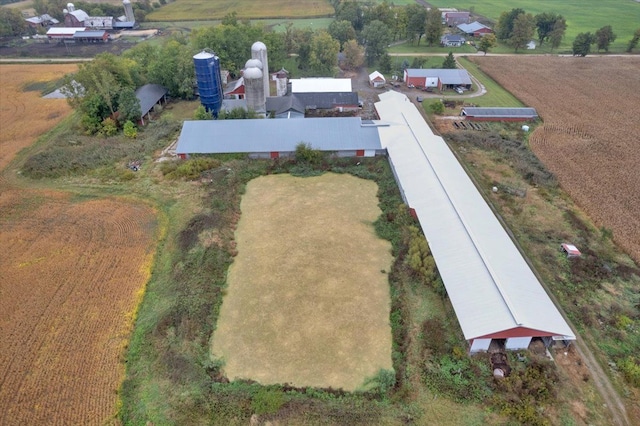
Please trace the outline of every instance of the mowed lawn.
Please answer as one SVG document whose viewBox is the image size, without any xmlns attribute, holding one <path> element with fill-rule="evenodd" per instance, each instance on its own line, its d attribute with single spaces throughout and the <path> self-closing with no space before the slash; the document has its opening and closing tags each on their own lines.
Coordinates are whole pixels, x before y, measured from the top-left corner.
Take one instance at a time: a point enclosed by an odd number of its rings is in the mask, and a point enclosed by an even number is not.
<svg viewBox="0 0 640 426">
<path fill-rule="evenodd" d="M 147 15 L 147 21 L 209 20 L 221 19 L 232 12 L 236 12 L 239 19 L 282 18 L 293 18 L 324 17 L 333 15 L 334 11 L 328 0 L 264 0 L 260 1 L 248 0 L 176 0 Z"/>
<path fill-rule="evenodd" d="M 376 183 L 349 175 L 325 174 L 319 177 L 300 178 L 287 175 L 262 176 L 249 182 L 241 203 L 242 214 L 236 233 L 238 254 L 228 273 L 228 286 L 212 341 L 212 356 L 225 362 L 223 369 L 229 379 L 251 379 L 263 384 L 289 383 L 296 386 L 330 387 L 356 390 L 381 369 L 392 370 L 389 285 L 387 276 L 392 260 L 390 243 L 376 236 L 373 224 L 379 214 Z"/>
<path fill-rule="evenodd" d="M 480 2 L 476 0 L 437 0 L 430 3 L 436 7 L 445 8 L 453 7 L 462 10 L 468 10 L 473 6 L 475 13 L 497 21 L 502 12 L 507 12 L 514 8 L 521 8 L 534 15 L 544 12 L 558 13 L 564 16 L 567 21 L 567 30 L 561 48 L 570 48 L 577 34 L 583 32 L 594 32 L 603 26 L 611 25 L 618 38 L 610 45 L 610 50 L 619 51 L 624 51 L 635 30 L 640 27 L 640 2 L 629 0 L 566 0 L 562 1 L 552 0 L 514 0 L 507 2 L 500 0 L 484 0 Z"/>
</svg>

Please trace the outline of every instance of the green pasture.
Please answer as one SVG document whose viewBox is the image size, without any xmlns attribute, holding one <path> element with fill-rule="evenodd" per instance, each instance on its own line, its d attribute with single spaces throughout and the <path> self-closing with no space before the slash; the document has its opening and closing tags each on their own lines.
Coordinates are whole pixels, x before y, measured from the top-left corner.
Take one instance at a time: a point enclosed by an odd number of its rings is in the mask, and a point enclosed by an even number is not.
<svg viewBox="0 0 640 426">
<path fill-rule="evenodd" d="M 334 15 L 334 11 L 328 0 L 265 0 L 261 1 L 241 0 L 218 0 L 214 2 L 207 0 L 176 0 L 147 15 L 147 21 L 173 21 L 212 20 L 221 19 L 230 13 L 236 12 L 239 19 L 282 18 L 299 18 L 328 17 Z"/>
<path fill-rule="evenodd" d="M 605 25 L 611 25 L 618 37 L 610 47 L 610 51 L 624 51 L 635 30 L 640 27 L 640 2 L 628 0 L 610 0 L 606 1 L 592 0 L 569 0 L 565 1 L 547 0 L 513 0 L 507 3 L 501 0 L 437 0 L 430 3 L 435 6 L 445 8 L 453 7 L 464 10 L 473 9 L 475 13 L 496 21 L 502 12 L 511 10 L 513 8 L 523 8 L 527 13 L 538 14 L 544 12 L 552 12 L 562 14 L 567 21 L 568 26 L 565 37 L 560 49 L 570 47 L 577 34 L 583 32 L 594 32 Z"/>
<path fill-rule="evenodd" d="M 408 54 L 406 55 L 425 53 L 436 53 L 447 54 L 451 51 L 455 55 L 465 53 L 476 53 L 476 49 L 472 46 L 466 44 L 460 47 L 442 47 L 438 44 L 430 47 L 423 40 L 419 45 L 416 43 L 403 42 L 398 44 L 393 45 L 388 49 L 389 53 L 402 54 Z"/>
<path fill-rule="evenodd" d="M 523 107 L 525 105 L 505 89 L 478 68 L 476 64 L 464 57 L 456 57 L 457 60 L 460 64 L 465 69 L 485 86 L 487 93 L 483 96 L 466 99 L 467 101 L 482 107 Z M 473 89 L 478 91 L 479 89 L 474 82 Z"/>
<path fill-rule="evenodd" d="M 293 27 L 301 29 L 305 28 L 320 29 L 326 29 L 333 20 L 333 18 L 309 18 L 307 19 L 257 19 L 249 21 L 255 26 L 265 26 L 270 28 L 276 32 L 284 32 L 288 23 L 292 23 Z M 200 28 L 214 26 L 220 24 L 221 20 L 189 20 L 187 21 L 161 21 L 145 22 L 141 24 L 141 28 L 146 29 L 155 28 L 172 32 L 181 31 L 187 33 L 196 28 Z"/>
</svg>

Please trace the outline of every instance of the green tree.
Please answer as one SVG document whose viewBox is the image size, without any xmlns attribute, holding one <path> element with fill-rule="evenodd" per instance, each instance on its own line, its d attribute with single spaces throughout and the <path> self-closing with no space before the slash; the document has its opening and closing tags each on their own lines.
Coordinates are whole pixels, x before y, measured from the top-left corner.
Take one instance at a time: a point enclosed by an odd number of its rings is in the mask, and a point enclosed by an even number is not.
<svg viewBox="0 0 640 426">
<path fill-rule="evenodd" d="M 148 66 L 148 76 L 149 82 L 162 85 L 168 89 L 170 96 L 183 99 L 189 99 L 193 97 L 193 88 L 195 81 L 194 68 L 192 56 L 194 52 L 186 45 L 175 39 L 170 39 L 159 48 L 156 59 Z"/>
<path fill-rule="evenodd" d="M 457 67 L 455 59 L 452 52 L 450 51 L 448 55 L 444 60 L 442 66 L 443 69 L 456 69 Z"/>
<path fill-rule="evenodd" d="M 609 47 L 612 42 L 616 40 L 617 36 L 613 31 L 611 26 L 607 25 L 599 29 L 595 33 L 595 39 L 598 51 L 603 50 L 608 53 Z"/>
<path fill-rule="evenodd" d="M 497 42 L 496 36 L 493 34 L 487 34 L 483 36 L 482 36 L 478 44 L 478 50 L 484 52 L 485 55 L 492 48 L 496 46 Z"/>
<path fill-rule="evenodd" d="M 425 40 L 429 46 L 439 43 L 441 37 L 443 32 L 443 27 L 442 22 L 441 13 L 439 9 L 434 7 L 427 11 L 426 18 Z"/>
<path fill-rule="evenodd" d="M 388 27 L 383 23 L 379 21 L 372 21 L 362 30 L 362 36 L 365 46 L 365 56 L 368 64 L 372 65 L 387 52 L 388 46 L 391 40 L 391 36 Z"/>
<path fill-rule="evenodd" d="M 364 61 L 364 48 L 357 43 L 356 40 L 350 40 L 345 43 L 343 51 L 345 56 L 344 67 L 348 70 L 354 70 L 358 68 L 363 65 Z"/>
<path fill-rule="evenodd" d="M 118 120 L 121 122 L 131 121 L 136 122 L 142 117 L 140 103 L 133 89 L 129 87 L 125 87 L 120 92 L 118 96 Z"/>
<path fill-rule="evenodd" d="M 18 9 L 7 7 L 0 7 L 0 37 L 5 37 L 18 36 L 22 34 L 28 29 L 25 21 Z"/>
<path fill-rule="evenodd" d="M 308 70 L 311 65 L 311 46 L 310 42 L 301 44 L 298 48 L 298 55 L 296 59 L 298 65 L 298 69 L 303 70 Z"/>
<path fill-rule="evenodd" d="M 421 39 L 425 32 L 426 27 L 427 11 L 423 6 L 416 4 L 412 4 L 405 6 L 407 18 L 407 36 L 412 44 L 417 40 L 417 45 L 419 45 Z"/>
<path fill-rule="evenodd" d="M 552 49 L 559 47 L 565 34 L 567 26 L 566 22 L 563 18 L 557 20 L 554 24 L 553 28 L 549 36 L 549 40 Z"/>
<path fill-rule="evenodd" d="M 508 43 L 514 48 L 516 52 L 520 49 L 525 47 L 533 38 L 535 30 L 535 21 L 533 15 L 523 13 L 518 15 L 513 22 L 513 29 Z"/>
<path fill-rule="evenodd" d="M 86 95 L 82 98 L 83 100 L 80 105 L 81 117 L 81 124 L 86 134 L 92 135 L 98 133 L 102 128 L 102 121 L 109 116 L 110 111 L 104 100 L 100 95 L 96 93 Z"/>
<path fill-rule="evenodd" d="M 500 16 L 495 28 L 495 31 L 497 39 L 500 40 L 506 41 L 510 39 L 512 35 L 514 22 L 517 16 L 527 13 L 523 9 L 519 8 L 515 8 L 508 12 L 503 12 Z"/>
<path fill-rule="evenodd" d="M 136 125 L 131 121 L 126 121 L 124 124 L 123 128 L 123 132 L 125 136 L 125 137 L 133 139 L 137 138 L 138 130 Z"/>
<path fill-rule="evenodd" d="M 97 7 L 93 7 L 89 12 L 89 16 L 104 16 L 104 12 L 101 8 Z"/>
<path fill-rule="evenodd" d="M 391 28 L 393 25 L 395 18 L 395 11 L 393 5 L 386 0 L 383 0 L 383 2 L 367 9 L 365 12 L 365 23 L 371 22 L 375 20 L 378 20 L 384 23 Z"/>
<path fill-rule="evenodd" d="M 356 38 L 356 33 L 350 21 L 342 20 L 344 21 L 334 21 L 329 25 L 328 30 L 329 34 L 335 39 L 339 41 L 340 45 L 340 50 L 342 51 L 345 43 L 349 40 Z"/>
<path fill-rule="evenodd" d="M 320 30 L 313 36 L 311 43 L 311 66 L 316 70 L 323 72 L 329 71 L 337 66 L 337 58 L 340 48 L 340 43 L 336 40 L 325 30 Z"/>
<path fill-rule="evenodd" d="M 196 109 L 194 113 L 194 120 L 211 120 L 213 117 L 212 112 L 207 110 L 203 105 L 199 105 Z"/>
<path fill-rule="evenodd" d="M 629 41 L 626 52 L 632 52 L 637 46 L 640 40 L 640 28 L 638 28 L 635 32 L 633 38 Z"/>
<path fill-rule="evenodd" d="M 558 21 L 566 22 L 562 15 L 557 14 L 549 12 L 544 12 L 535 16 L 535 23 L 539 42 L 541 47 L 545 41 L 549 40 L 552 32 L 555 26 Z"/>
<path fill-rule="evenodd" d="M 572 51 L 574 56 L 586 56 L 590 53 L 591 49 L 591 45 L 595 43 L 595 36 L 589 32 L 584 33 L 579 33 L 573 43 L 572 47 Z"/>
<path fill-rule="evenodd" d="M 364 12 L 359 2 L 354 0 L 348 0 L 341 3 L 336 14 L 336 20 L 340 21 L 345 20 L 350 22 L 353 28 L 357 31 L 363 30 L 364 24 Z"/>
<path fill-rule="evenodd" d="M 392 63 L 390 55 L 386 53 L 381 56 L 379 63 L 380 71 L 384 74 L 389 74 L 392 70 Z"/>
<path fill-rule="evenodd" d="M 429 107 L 432 113 L 437 114 L 439 115 L 444 113 L 445 109 L 445 107 L 442 101 L 440 100 L 436 100 L 438 101 L 433 102 Z"/>
<path fill-rule="evenodd" d="M 238 24 L 238 15 L 236 11 L 233 11 L 233 12 L 226 14 L 223 18 L 221 22 L 221 24 L 231 26 L 237 26 Z"/>
<path fill-rule="evenodd" d="M 407 28 L 408 26 L 408 19 L 407 12 L 405 8 L 398 7 L 394 9 L 394 15 L 395 17 L 392 21 L 391 25 L 387 24 L 391 32 L 393 41 L 406 36 L 408 32 Z"/>
</svg>

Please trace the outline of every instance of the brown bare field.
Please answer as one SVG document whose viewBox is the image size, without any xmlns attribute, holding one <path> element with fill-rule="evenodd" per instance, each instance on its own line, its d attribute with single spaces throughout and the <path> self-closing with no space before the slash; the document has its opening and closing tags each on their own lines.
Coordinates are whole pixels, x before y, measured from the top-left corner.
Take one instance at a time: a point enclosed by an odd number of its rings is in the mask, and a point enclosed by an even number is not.
<svg viewBox="0 0 640 426">
<path fill-rule="evenodd" d="M 264 176 L 250 181 L 241 204 L 242 215 L 236 233 L 238 254 L 229 271 L 228 286 L 212 341 L 212 355 L 225 361 L 223 369 L 229 379 L 251 379 L 263 384 L 288 383 L 298 386 L 330 387 L 353 390 L 362 386 L 366 378 L 374 376 L 380 369 L 392 370 L 391 354 L 390 301 L 387 273 L 392 261 L 390 243 L 376 237 L 372 224 L 379 215 L 375 183 L 348 175 L 325 174 L 319 177 L 300 178 L 287 175 Z"/>
<path fill-rule="evenodd" d="M 104 200 L 73 202 L 68 194 L 36 191 L 3 190 L 0 200 L 0 268 L 2 275 L 0 282 L 0 339 L 2 346 L 0 363 L 0 424 L 104 424 L 115 417 L 118 396 L 117 391 L 124 377 L 123 353 L 127 344 L 136 310 L 149 276 L 155 220 L 153 209 L 120 201 Z"/>
<path fill-rule="evenodd" d="M 473 58 L 483 70 L 526 104 L 536 108 L 544 123 L 531 134 L 529 141 L 533 151 L 557 177 L 561 185 L 600 227 L 611 229 L 615 239 L 636 261 L 640 262 L 640 166 L 640 150 L 638 144 L 640 137 L 640 116 L 637 112 L 640 104 L 640 57 L 483 57 Z"/>
<path fill-rule="evenodd" d="M 0 69 L 0 121 L 2 129 L 0 133 L 0 170 L 4 169 L 20 150 L 32 144 L 35 139 L 53 127 L 72 110 L 65 99 L 42 99 L 40 91 L 23 91 L 24 86 L 31 83 L 53 81 L 77 69 L 77 65 L 73 64 L 29 65 L 11 65 L 1 64 Z"/>
</svg>

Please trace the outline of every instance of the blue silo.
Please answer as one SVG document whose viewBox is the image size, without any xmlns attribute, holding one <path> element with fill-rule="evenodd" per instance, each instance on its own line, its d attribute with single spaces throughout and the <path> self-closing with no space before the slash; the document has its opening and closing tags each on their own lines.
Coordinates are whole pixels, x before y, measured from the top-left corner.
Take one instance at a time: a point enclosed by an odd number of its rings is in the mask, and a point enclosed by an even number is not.
<svg viewBox="0 0 640 426">
<path fill-rule="evenodd" d="M 221 108 L 223 97 L 219 58 L 213 53 L 203 51 L 193 56 L 197 83 L 201 103 L 207 110 L 212 112 L 216 117 Z"/>
</svg>

